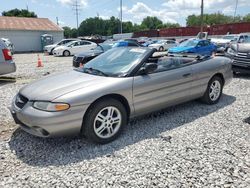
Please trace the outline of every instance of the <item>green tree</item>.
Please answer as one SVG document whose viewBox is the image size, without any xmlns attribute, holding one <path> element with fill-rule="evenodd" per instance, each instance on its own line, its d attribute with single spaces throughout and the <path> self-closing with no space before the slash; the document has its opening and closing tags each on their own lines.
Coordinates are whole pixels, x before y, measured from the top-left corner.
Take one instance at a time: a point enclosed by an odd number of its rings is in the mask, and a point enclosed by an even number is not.
<svg viewBox="0 0 250 188">
<path fill-rule="evenodd" d="M 159 26 L 158 24 L 157 29 L 168 28 L 176 28 L 181 27 L 180 24 L 176 23 L 165 23 L 160 25 Z"/>
<path fill-rule="evenodd" d="M 144 18 L 141 24 L 142 27 L 146 27 L 148 29 L 156 29 L 158 26 L 163 24 L 163 22 L 159 19 L 157 17 L 153 17 L 147 16 L 148 17 Z"/>
<path fill-rule="evenodd" d="M 232 16 L 225 15 L 219 12 L 218 13 L 206 14 L 205 13 L 203 19 L 204 25 L 227 24 L 228 23 L 240 22 L 242 21 L 242 17 L 240 16 L 236 16 L 235 18 Z M 200 15 L 196 15 L 192 14 L 194 15 L 189 15 L 186 20 L 186 25 L 189 26 L 200 26 L 201 20 L 201 19 Z"/>
<path fill-rule="evenodd" d="M 20 9 L 22 10 L 15 8 L 17 9 L 13 9 L 8 11 L 4 11 L 2 12 L 2 16 L 6 16 L 17 17 L 30 17 L 37 18 L 37 15 L 33 12 L 31 12 L 25 9 Z"/>
<path fill-rule="evenodd" d="M 67 38 L 71 38 L 72 36 L 72 29 L 70 27 L 66 26 L 64 27 L 62 27 L 64 31 L 64 37 Z"/>
<path fill-rule="evenodd" d="M 243 21 L 246 22 L 250 22 L 250 13 L 249 13 L 243 17 Z"/>
</svg>

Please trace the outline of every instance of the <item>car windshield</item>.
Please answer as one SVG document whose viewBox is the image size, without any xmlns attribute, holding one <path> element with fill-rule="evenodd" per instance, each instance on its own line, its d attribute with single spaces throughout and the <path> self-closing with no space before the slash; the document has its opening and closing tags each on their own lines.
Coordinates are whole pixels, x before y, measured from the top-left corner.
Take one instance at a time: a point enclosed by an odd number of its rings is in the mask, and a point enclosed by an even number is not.
<svg viewBox="0 0 250 188">
<path fill-rule="evenodd" d="M 249 36 L 245 38 L 243 42 L 244 43 L 250 43 L 250 36 Z"/>
<path fill-rule="evenodd" d="M 197 40 L 188 40 L 183 42 L 178 46 L 183 47 L 196 46 L 197 45 L 199 41 Z"/>
<path fill-rule="evenodd" d="M 104 52 L 112 48 L 112 45 L 103 45 L 101 44 L 99 45 L 94 49 L 100 51 L 104 51 Z"/>
<path fill-rule="evenodd" d="M 71 41 L 73 42 L 66 43 L 65 46 L 69 47 L 73 45 L 76 41 Z"/>
<path fill-rule="evenodd" d="M 138 48 L 114 48 L 95 58 L 87 63 L 83 68 L 77 69 L 77 71 L 80 71 L 85 73 L 103 76 L 119 77 L 123 77 L 127 75 L 130 70 L 134 67 L 147 52 L 147 50 L 146 49 Z"/>
<path fill-rule="evenodd" d="M 161 44 L 167 41 L 161 40 L 156 42 L 157 44 Z"/>
<path fill-rule="evenodd" d="M 223 39 L 233 40 L 237 37 L 235 35 L 232 35 L 228 36 L 224 36 Z"/>
</svg>

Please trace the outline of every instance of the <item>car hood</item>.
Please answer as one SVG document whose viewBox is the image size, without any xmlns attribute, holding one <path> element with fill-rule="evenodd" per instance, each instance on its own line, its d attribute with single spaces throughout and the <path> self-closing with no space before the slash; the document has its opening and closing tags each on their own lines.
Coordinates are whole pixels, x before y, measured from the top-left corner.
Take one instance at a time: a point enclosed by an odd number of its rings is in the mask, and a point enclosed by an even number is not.
<svg viewBox="0 0 250 188">
<path fill-rule="evenodd" d="M 250 51 L 250 43 L 236 43 L 238 44 L 235 43 L 231 45 L 231 48 L 238 52 L 245 53 L 249 53 Z"/>
<path fill-rule="evenodd" d="M 86 88 L 89 86 L 98 85 L 100 85 L 104 83 L 109 81 L 109 79 L 113 79 L 111 77 L 107 77 L 92 75 L 73 70 L 68 72 L 52 75 L 47 77 L 36 81 L 23 87 L 19 92 L 30 100 L 52 101 L 57 98 L 63 95 L 79 89 Z"/>
<path fill-rule="evenodd" d="M 156 43 L 154 44 L 150 44 L 149 47 L 156 47 L 164 44 L 162 43 Z"/>
<path fill-rule="evenodd" d="M 52 48 L 57 46 L 57 44 L 54 44 L 50 45 L 46 45 L 45 48 Z"/>
<path fill-rule="evenodd" d="M 66 49 L 70 48 L 66 46 L 59 46 L 55 48 L 54 51 L 59 50 Z"/>
<path fill-rule="evenodd" d="M 211 42 L 218 43 L 228 43 L 232 41 L 229 39 L 221 39 L 217 38 L 213 38 L 212 37 Z"/>
<path fill-rule="evenodd" d="M 74 56 L 81 57 L 86 57 L 95 56 L 100 54 L 104 52 L 103 51 L 97 50 L 90 50 L 90 51 L 79 53 Z"/>
<path fill-rule="evenodd" d="M 169 49 L 169 52 L 178 53 L 178 52 L 182 52 L 192 50 L 195 48 L 192 46 L 188 46 L 190 47 L 174 47 Z"/>
</svg>

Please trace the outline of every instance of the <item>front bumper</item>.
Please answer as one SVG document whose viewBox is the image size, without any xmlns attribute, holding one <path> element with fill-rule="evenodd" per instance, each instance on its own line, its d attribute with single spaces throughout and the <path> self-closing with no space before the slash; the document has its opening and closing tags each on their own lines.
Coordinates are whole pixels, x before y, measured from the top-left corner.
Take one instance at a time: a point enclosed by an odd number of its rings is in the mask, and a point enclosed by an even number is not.
<svg viewBox="0 0 250 188">
<path fill-rule="evenodd" d="M 9 61 L 7 62 L 1 63 L 0 68 L 0 75 L 12 73 L 16 71 L 16 66 L 14 62 L 13 61 Z"/>
<path fill-rule="evenodd" d="M 56 56 L 62 56 L 63 55 L 61 51 L 53 51 L 53 55 Z"/>
<path fill-rule="evenodd" d="M 27 102 L 22 109 L 18 108 L 15 104 L 16 96 L 13 100 L 10 111 L 16 123 L 20 125 L 23 130 L 33 135 L 41 137 L 52 137 L 61 136 L 76 135 L 81 132 L 82 124 L 82 120 L 85 113 L 87 109 L 88 105 L 72 107 L 68 110 L 60 112 L 49 112 L 38 110 L 32 107 L 32 102 Z"/>
</svg>

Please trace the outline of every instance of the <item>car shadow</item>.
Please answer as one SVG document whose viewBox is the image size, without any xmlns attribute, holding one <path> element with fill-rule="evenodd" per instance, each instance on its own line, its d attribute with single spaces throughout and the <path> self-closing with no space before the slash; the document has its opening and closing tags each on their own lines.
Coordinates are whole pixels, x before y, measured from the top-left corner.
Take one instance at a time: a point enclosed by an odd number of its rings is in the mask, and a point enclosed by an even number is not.
<svg viewBox="0 0 250 188">
<path fill-rule="evenodd" d="M 58 138 L 54 138 L 44 139 L 33 136 L 19 129 L 18 129 L 13 133 L 9 142 L 8 143 L 11 150 L 16 154 L 17 158 L 21 160 L 25 163 L 32 166 L 58 166 L 70 164 L 105 156 L 108 157 L 117 157 L 116 152 L 126 147 L 147 139 L 162 139 L 162 141 L 166 141 L 171 143 L 171 133 L 166 132 L 178 127 L 183 126 L 199 118 L 206 116 L 230 105 L 237 99 L 233 96 L 223 95 L 219 103 L 215 105 L 206 105 L 196 101 L 193 101 L 172 107 L 131 120 L 124 132 L 117 140 L 105 145 L 100 145 L 88 142 L 83 138 L 76 137 Z"/>
<path fill-rule="evenodd" d="M 16 81 L 16 79 L 11 77 L 4 77 L 0 76 L 0 87 L 6 85 L 6 84 L 15 83 Z"/>
<path fill-rule="evenodd" d="M 250 74 L 244 73 L 236 73 L 238 74 L 234 75 L 234 78 L 238 78 L 243 79 L 250 80 Z"/>
</svg>

